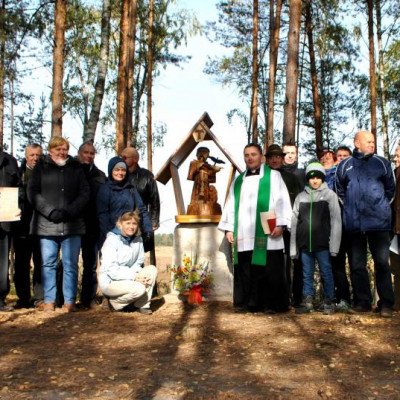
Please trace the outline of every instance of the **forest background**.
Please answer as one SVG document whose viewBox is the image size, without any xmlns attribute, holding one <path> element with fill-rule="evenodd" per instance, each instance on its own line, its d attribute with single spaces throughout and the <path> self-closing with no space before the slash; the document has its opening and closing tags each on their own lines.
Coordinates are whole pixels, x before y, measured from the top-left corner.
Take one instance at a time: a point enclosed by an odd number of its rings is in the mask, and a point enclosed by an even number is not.
<svg viewBox="0 0 400 400">
<path fill-rule="evenodd" d="M 157 172 L 205 110 L 214 122 L 212 130 L 238 163 L 242 165 L 242 148 L 248 141 L 257 141 L 265 148 L 273 142 L 291 141 L 300 145 L 300 160 L 304 164 L 313 159 L 324 148 L 334 149 L 339 144 L 352 145 L 352 139 L 357 129 L 367 129 L 376 134 L 379 153 L 389 158 L 398 139 L 397 133 L 400 122 L 400 6 L 397 0 L 289 0 L 227 0 L 223 1 L 201 0 L 52 0 L 1 0 L 0 18 L 0 145 L 21 160 L 25 144 L 33 141 L 46 145 L 51 135 L 63 135 L 71 141 L 71 155 L 84 140 L 93 140 L 99 152 L 95 163 L 105 171 L 108 159 L 130 144 L 140 149 L 142 157 L 141 165 Z M 162 201 L 161 232 L 170 232 L 174 226 L 173 190 L 159 184 Z M 218 173 L 219 202 L 223 204 L 229 167 Z M 187 203 L 191 187 L 182 176 L 187 173 L 187 163 L 180 168 Z M 214 146 L 210 144 L 211 154 L 224 159 Z"/>
</svg>

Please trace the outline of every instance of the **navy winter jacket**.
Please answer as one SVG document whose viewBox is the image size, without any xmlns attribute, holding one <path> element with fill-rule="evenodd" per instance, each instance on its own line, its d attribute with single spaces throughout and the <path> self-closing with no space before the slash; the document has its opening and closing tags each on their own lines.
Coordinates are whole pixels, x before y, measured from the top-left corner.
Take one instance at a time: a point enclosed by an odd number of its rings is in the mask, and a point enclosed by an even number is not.
<svg viewBox="0 0 400 400">
<path fill-rule="evenodd" d="M 142 232 L 152 232 L 152 226 L 147 209 L 135 187 L 128 181 L 128 176 L 121 182 L 115 182 L 112 178 L 112 168 L 119 162 L 124 162 L 122 158 L 117 157 L 113 157 L 110 161 L 108 166 L 109 176 L 105 184 L 100 186 L 97 195 L 97 209 L 100 225 L 100 247 L 106 238 L 107 233 L 111 231 L 115 226 L 116 222 L 120 215 L 127 211 L 133 211 L 137 208 L 141 218 L 141 228 Z"/>
<path fill-rule="evenodd" d="M 345 231 L 350 232 L 387 231 L 391 231 L 391 208 L 390 204 L 394 198 L 395 188 L 395 180 L 389 161 L 382 157 L 377 155 L 365 155 L 354 149 L 353 156 L 343 160 L 337 167 L 335 188 L 339 198 L 343 204 L 343 221 Z"/>
</svg>

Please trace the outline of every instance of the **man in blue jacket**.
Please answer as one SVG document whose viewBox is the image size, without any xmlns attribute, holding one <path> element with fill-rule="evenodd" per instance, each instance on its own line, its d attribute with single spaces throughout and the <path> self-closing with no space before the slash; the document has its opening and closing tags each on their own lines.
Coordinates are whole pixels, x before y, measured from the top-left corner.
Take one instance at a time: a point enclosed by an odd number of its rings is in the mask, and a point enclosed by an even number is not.
<svg viewBox="0 0 400 400">
<path fill-rule="evenodd" d="M 371 310 L 372 298 L 367 268 L 367 241 L 374 261 L 377 290 L 379 296 L 378 307 L 382 317 L 390 317 L 392 313 L 392 307 L 394 303 L 394 297 L 388 260 L 389 256 L 391 221 L 391 209 L 390 204 L 394 197 L 395 187 L 395 182 L 390 163 L 384 158 L 374 154 L 375 148 L 375 139 L 372 133 L 367 131 L 359 131 L 354 138 L 355 149 L 352 156 L 342 161 L 337 168 L 336 177 L 336 191 L 343 204 L 343 219 L 344 229 L 348 233 L 351 280 L 353 288 L 354 312 L 367 312 Z"/>
</svg>

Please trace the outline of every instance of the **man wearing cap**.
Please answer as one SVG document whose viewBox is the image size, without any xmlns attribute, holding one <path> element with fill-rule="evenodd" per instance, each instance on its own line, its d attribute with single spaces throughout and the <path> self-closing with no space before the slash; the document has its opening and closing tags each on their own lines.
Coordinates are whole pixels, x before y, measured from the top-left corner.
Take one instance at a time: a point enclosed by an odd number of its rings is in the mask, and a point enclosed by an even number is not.
<svg viewBox="0 0 400 400">
<path fill-rule="evenodd" d="M 283 232 L 283 235 L 285 247 L 285 257 L 284 255 L 285 263 L 286 277 L 288 288 L 288 292 L 292 303 L 296 306 L 300 305 L 302 298 L 302 293 L 303 281 L 301 261 L 299 259 L 293 260 L 293 271 L 292 268 L 292 261 L 290 258 L 290 231 L 285 228 Z M 296 197 L 301 192 L 299 181 L 293 173 L 283 169 L 283 165 L 285 154 L 280 146 L 276 144 L 273 144 L 269 146 L 265 155 L 267 164 L 271 169 L 279 171 L 288 191 L 292 208 Z M 292 274 L 293 276 L 293 283 L 292 280 Z"/>
<path fill-rule="evenodd" d="M 289 194 L 280 173 L 262 164 L 262 150 L 258 144 L 250 143 L 244 147 L 244 160 L 246 164 L 246 170 L 235 179 L 231 186 L 229 194 L 218 228 L 224 231 L 227 241 L 234 245 L 234 285 L 233 302 L 239 312 L 255 312 L 261 310 L 269 312 L 288 311 L 288 297 L 283 262 L 283 227 L 290 225 L 291 209 Z M 265 216 L 265 212 L 271 212 L 269 221 Z M 264 233 L 269 231 L 266 226 L 270 229 L 270 233 Z"/>
<path fill-rule="evenodd" d="M 372 296 L 367 266 L 367 242 L 374 262 L 376 284 L 379 297 L 377 308 L 382 317 L 391 317 L 394 298 L 389 262 L 389 255 L 391 220 L 391 203 L 394 197 L 395 189 L 395 179 L 389 162 L 384 158 L 374 154 L 375 148 L 375 137 L 370 131 L 360 131 L 355 135 L 354 142 L 355 148 L 352 155 L 339 164 L 336 174 L 336 191 L 343 204 L 343 217 L 344 229 L 348 233 L 351 279 L 353 290 L 354 312 L 367 312 L 371 310 L 372 302 Z"/>
</svg>

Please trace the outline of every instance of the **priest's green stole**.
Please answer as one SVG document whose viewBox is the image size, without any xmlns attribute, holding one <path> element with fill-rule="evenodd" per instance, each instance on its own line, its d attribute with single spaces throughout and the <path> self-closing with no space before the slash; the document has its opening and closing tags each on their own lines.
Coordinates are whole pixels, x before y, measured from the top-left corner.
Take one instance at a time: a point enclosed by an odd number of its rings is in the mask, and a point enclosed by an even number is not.
<svg viewBox="0 0 400 400">
<path fill-rule="evenodd" d="M 260 213 L 263 212 L 269 211 L 270 187 L 271 170 L 268 166 L 264 166 L 264 175 L 259 181 L 256 213 L 255 234 L 254 246 L 252 258 L 252 264 L 257 265 L 266 266 L 267 258 L 267 247 L 268 235 L 265 234 L 262 227 Z M 234 226 L 234 264 L 238 265 L 237 245 L 238 219 L 240 203 L 240 197 L 244 175 L 246 172 L 245 170 L 236 180 L 234 186 L 235 211 Z"/>
</svg>

